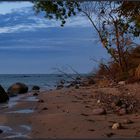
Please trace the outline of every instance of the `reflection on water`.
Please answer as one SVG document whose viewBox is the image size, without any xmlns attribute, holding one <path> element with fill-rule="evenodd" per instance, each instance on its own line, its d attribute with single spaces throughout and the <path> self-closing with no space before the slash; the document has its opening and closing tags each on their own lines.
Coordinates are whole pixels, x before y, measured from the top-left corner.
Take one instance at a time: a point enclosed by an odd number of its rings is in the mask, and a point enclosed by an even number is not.
<svg viewBox="0 0 140 140">
<path fill-rule="evenodd" d="M 29 96 L 25 97 L 25 95 L 17 95 L 19 96 L 11 97 L 9 101 L 10 102 L 5 103 L 1 103 L 0 106 L 0 110 L 7 108 L 11 108 L 10 109 L 17 105 L 18 103 L 27 101 L 32 102 L 37 102 L 38 101 L 37 97 L 33 96 Z"/>
<path fill-rule="evenodd" d="M 21 113 L 21 115 L 24 114 L 33 113 L 34 111 L 34 109 L 30 108 L 29 109 L 27 105 L 26 108 L 19 109 L 15 107 L 18 104 L 24 102 L 22 103 L 31 102 L 36 102 L 38 101 L 37 97 L 32 95 L 32 93 L 29 93 L 25 95 L 20 95 L 13 97 L 10 98 L 9 102 L 1 104 L 0 108 L 5 115 L 8 114 Z M 22 123 L 14 125 L 11 126 L 13 127 L 7 126 L 11 123 L 8 123 L 8 125 L 0 125 L 0 130 L 2 130 L 2 132 L 1 137 L 4 138 L 32 138 L 28 136 L 29 132 L 31 131 L 31 127 L 29 125 L 25 125 L 23 121 Z"/>
<path fill-rule="evenodd" d="M 23 101 L 21 99 L 25 96 L 23 95 L 19 95 L 17 96 L 11 97 L 7 103 L 1 103 L 0 105 L 0 109 L 11 108 L 12 108 L 18 104 L 18 102 L 19 102 Z"/>
<path fill-rule="evenodd" d="M 26 129 L 27 131 L 31 131 L 31 127 L 27 125 L 20 125 L 20 127 Z"/>
<path fill-rule="evenodd" d="M 9 136 L 3 137 L 6 138 L 31 138 L 29 136 L 21 134 L 22 133 L 17 133 L 17 134 Z"/>
<path fill-rule="evenodd" d="M 32 96 L 30 97 L 25 98 L 27 99 L 23 99 L 23 101 L 38 101 L 38 99 L 36 97 Z"/>
<path fill-rule="evenodd" d="M 8 108 L 11 108 L 15 106 L 16 104 L 17 106 L 17 104 L 21 99 L 23 96 L 24 95 L 18 95 L 20 96 L 11 97 L 8 103 Z"/>
<path fill-rule="evenodd" d="M 15 130 L 8 126 L 2 126 L 4 125 L 0 126 L 0 128 L 3 132 L 3 133 L 7 135 L 8 136 L 3 137 L 6 138 L 30 138 L 28 135 L 28 134 L 31 130 L 31 127 L 27 125 L 20 125 L 18 130 L 21 130 L 19 132 L 15 131 Z"/>
<path fill-rule="evenodd" d="M 13 131 L 11 130 L 13 129 L 8 126 L 0 126 L 0 129 L 5 133 L 9 133 L 7 132 Z"/>
</svg>

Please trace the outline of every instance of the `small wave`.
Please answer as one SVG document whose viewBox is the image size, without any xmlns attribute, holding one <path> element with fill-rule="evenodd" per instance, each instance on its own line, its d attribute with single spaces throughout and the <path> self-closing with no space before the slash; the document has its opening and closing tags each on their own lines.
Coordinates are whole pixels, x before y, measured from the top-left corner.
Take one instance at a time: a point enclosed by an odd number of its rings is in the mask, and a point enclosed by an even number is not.
<svg viewBox="0 0 140 140">
<path fill-rule="evenodd" d="M 32 109 L 21 109 L 23 110 L 19 110 L 7 112 L 8 113 L 23 113 L 28 114 L 29 113 L 33 113 L 35 111 Z"/>
</svg>

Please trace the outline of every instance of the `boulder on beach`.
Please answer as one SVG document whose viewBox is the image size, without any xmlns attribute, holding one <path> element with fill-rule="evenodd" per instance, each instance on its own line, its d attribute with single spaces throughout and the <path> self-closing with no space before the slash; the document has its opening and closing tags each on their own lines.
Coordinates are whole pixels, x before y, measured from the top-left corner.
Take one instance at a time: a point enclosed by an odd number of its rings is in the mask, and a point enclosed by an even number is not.
<svg viewBox="0 0 140 140">
<path fill-rule="evenodd" d="M 40 87 L 36 85 L 32 87 L 32 90 L 40 90 Z"/>
<path fill-rule="evenodd" d="M 7 93 L 11 96 L 15 94 L 23 94 L 28 92 L 28 86 L 23 83 L 16 83 L 12 85 L 8 88 Z"/>
<path fill-rule="evenodd" d="M 3 87 L 0 85 L 0 103 L 3 103 L 8 101 L 9 100 L 9 96 L 8 95 L 5 91 Z"/>
</svg>

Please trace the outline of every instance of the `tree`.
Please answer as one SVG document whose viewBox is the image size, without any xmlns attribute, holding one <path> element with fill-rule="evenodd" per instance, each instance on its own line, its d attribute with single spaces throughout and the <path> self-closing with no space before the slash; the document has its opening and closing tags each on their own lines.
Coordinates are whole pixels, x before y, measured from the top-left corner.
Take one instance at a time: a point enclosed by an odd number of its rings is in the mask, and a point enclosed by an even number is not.
<svg viewBox="0 0 140 140">
<path fill-rule="evenodd" d="M 139 36 L 140 34 L 140 1 L 122 1 L 118 9 L 118 11 L 120 15 L 125 15 L 123 16 L 130 18 L 128 19 L 135 24 L 133 26 L 134 30 L 134 36 Z"/>
<path fill-rule="evenodd" d="M 45 14 L 45 17 L 50 19 L 54 19 L 62 21 L 61 22 L 61 26 L 64 26 L 65 22 L 66 24 L 66 19 L 72 16 L 76 15 L 77 12 L 81 10 L 80 7 L 79 3 L 75 1 L 69 0 L 64 1 L 62 0 L 51 0 L 41 1 L 37 0 L 39 1 L 34 1 L 34 8 L 37 13 L 42 12 L 46 13 Z"/>
<path fill-rule="evenodd" d="M 86 2 L 81 4 L 81 10 L 86 16 L 92 24 L 94 28 L 97 32 L 99 36 L 101 42 L 103 46 L 108 52 L 112 57 L 115 62 L 117 63 L 120 68 L 120 71 L 123 72 L 127 72 L 128 70 L 128 65 L 127 60 L 128 56 L 129 48 L 133 46 L 134 44 L 132 41 L 133 28 L 130 21 L 129 22 L 128 17 L 124 17 L 124 16 L 119 14 L 118 11 L 118 3 L 106 2 L 95 2 L 89 1 L 91 2 Z"/>
<path fill-rule="evenodd" d="M 140 32 L 139 23 L 139 11 L 139 7 L 136 6 L 138 5 L 133 3 L 132 10 L 128 9 L 128 4 L 130 7 L 131 3 L 123 2 L 119 2 L 99 1 L 101 2 L 93 1 L 74 1 L 70 0 L 64 1 L 60 0 L 56 1 L 46 0 L 48 1 L 41 1 L 35 2 L 35 6 L 34 6 L 37 11 L 37 12 L 42 11 L 46 12 L 46 17 L 50 18 L 50 19 L 54 18 L 58 20 L 61 20 L 62 24 L 62 27 L 66 22 L 67 18 L 71 16 L 75 16 L 78 12 L 81 12 L 91 23 L 94 29 L 96 30 L 99 37 L 101 43 L 104 48 L 106 49 L 120 69 L 120 72 L 124 73 L 128 72 L 128 61 L 129 49 L 134 46 L 136 45 L 133 41 L 133 40 L 135 36 L 139 36 Z M 134 15 L 137 13 L 138 11 L 138 15 Z"/>
</svg>

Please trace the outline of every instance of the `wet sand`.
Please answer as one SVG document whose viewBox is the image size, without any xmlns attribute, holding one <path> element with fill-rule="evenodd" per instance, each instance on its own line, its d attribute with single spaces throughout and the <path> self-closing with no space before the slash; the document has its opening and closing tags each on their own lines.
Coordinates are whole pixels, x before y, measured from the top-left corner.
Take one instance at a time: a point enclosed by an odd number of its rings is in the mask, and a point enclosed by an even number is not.
<svg viewBox="0 0 140 140">
<path fill-rule="evenodd" d="M 140 84 L 136 84 L 132 85 L 128 85 L 117 87 L 110 87 L 98 88 L 93 86 L 89 87 L 80 87 L 79 89 L 71 88 L 56 90 L 40 92 L 38 96 L 33 96 L 33 93 L 28 94 L 23 96 L 17 100 L 17 104 L 10 107 L 6 107 L 0 110 L 0 129 L 4 131 L 4 126 L 11 127 L 0 134 L 0 138 L 7 137 L 15 137 L 38 138 L 105 138 L 109 137 L 116 138 L 136 137 L 140 137 L 140 115 L 139 111 L 131 113 L 127 113 L 123 115 L 119 115 L 110 111 L 106 109 L 107 114 L 101 115 L 95 115 L 93 112 L 94 109 L 103 107 L 105 105 L 100 102 L 99 104 L 97 96 L 99 93 L 106 94 L 106 96 L 111 95 L 115 95 L 124 94 L 128 94 L 128 96 L 132 95 L 139 99 L 140 95 Z M 122 127 L 121 129 L 112 129 L 112 125 L 117 122 L 117 123 L 121 123 Z M 131 123 L 126 123 L 125 120 L 131 120 Z"/>
</svg>

